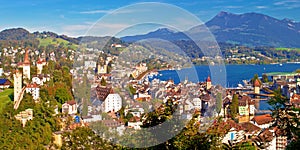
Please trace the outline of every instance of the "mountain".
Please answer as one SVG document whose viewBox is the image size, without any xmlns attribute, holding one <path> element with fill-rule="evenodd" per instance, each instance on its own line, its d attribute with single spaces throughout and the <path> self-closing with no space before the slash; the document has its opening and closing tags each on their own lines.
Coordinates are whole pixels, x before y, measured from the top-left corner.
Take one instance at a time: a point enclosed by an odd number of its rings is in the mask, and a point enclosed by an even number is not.
<svg viewBox="0 0 300 150">
<path fill-rule="evenodd" d="M 280 20 L 266 15 L 255 13 L 247 13 L 238 15 L 226 12 L 221 12 L 212 19 L 206 23 L 206 25 L 214 35 L 218 42 L 227 42 L 234 43 L 251 46 L 263 46 L 286 47 L 300 47 L 300 23 L 295 22 L 291 20 L 286 19 Z"/>
<path fill-rule="evenodd" d="M 222 42 L 250 46 L 262 46 L 285 47 L 300 47 L 300 23 L 294 21 L 286 18 L 282 20 L 277 19 L 263 14 L 255 13 L 235 14 L 227 12 L 222 11 L 209 21 L 205 23 L 215 37 L 218 42 Z M 168 29 L 160 29 L 144 35 L 129 36 L 121 38 L 123 40 L 127 42 L 131 42 L 136 41 L 143 39 L 150 38 L 159 38 L 172 41 L 179 40 L 188 40 L 184 33 L 171 31 Z M 202 32 L 203 25 L 199 25 L 185 32 L 194 35 L 201 34 Z"/>
<path fill-rule="evenodd" d="M 133 42 L 145 39 L 154 38 L 156 38 L 170 41 L 179 40 L 185 40 L 189 38 L 183 33 L 181 32 L 176 32 L 166 28 L 161 28 L 157 30 L 143 35 L 127 36 L 121 38 L 123 41 L 128 42 Z"/>
<path fill-rule="evenodd" d="M 0 40 L 24 40 L 33 39 L 34 37 L 34 35 L 28 31 L 22 28 L 14 28 L 10 29 L 7 29 L 0 32 Z"/>
</svg>

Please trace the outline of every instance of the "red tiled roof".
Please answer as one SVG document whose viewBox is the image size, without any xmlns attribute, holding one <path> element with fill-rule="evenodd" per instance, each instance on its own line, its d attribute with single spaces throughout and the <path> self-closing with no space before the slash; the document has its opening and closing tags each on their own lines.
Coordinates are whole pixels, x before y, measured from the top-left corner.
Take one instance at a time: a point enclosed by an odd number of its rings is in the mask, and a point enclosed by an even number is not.
<svg viewBox="0 0 300 150">
<path fill-rule="evenodd" d="M 97 96 L 100 100 L 104 101 L 109 94 L 113 92 L 111 87 L 101 86 L 97 86 L 96 88 L 96 92 Z"/>
<path fill-rule="evenodd" d="M 262 115 L 256 116 L 251 120 L 257 123 L 259 125 L 266 124 L 272 122 L 274 120 L 270 114 L 264 114 L 266 115 Z"/>
<path fill-rule="evenodd" d="M 72 105 L 76 104 L 76 101 L 74 100 L 70 100 L 72 101 L 68 101 L 67 104 Z"/>
<path fill-rule="evenodd" d="M 256 79 L 254 83 L 254 87 L 260 87 L 261 85 L 258 79 Z"/>
<path fill-rule="evenodd" d="M 28 49 L 26 49 L 24 60 L 24 64 L 30 64 L 30 62 L 28 54 Z"/>
<path fill-rule="evenodd" d="M 28 84 L 26 88 L 38 88 L 39 86 L 35 83 L 31 84 Z"/>
<path fill-rule="evenodd" d="M 211 80 L 210 76 L 208 76 L 206 82 L 211 82 Z"/>
<path fill-rule="evenodd" d="M 259 131 L 260 129 L 261 128 L 249 122 L 245 122 L 240 124 L 245 130 L 245 131 L 250 132 Z"/>
</svg>

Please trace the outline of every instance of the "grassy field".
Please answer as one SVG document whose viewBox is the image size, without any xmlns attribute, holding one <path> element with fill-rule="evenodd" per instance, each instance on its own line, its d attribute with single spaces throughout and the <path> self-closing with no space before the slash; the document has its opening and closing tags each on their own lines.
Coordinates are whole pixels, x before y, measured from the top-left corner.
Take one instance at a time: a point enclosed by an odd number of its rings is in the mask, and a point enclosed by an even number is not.
<svg viewBox="0 0 300 150">
<path fill-rule="evenodd" d="M 10 102 L 12 101 L 9 96 L 12 94 L 13 94 L 13 89 L 5 89 L 4 91 L 0 92 L 0 112 L 1 112 L 5 105 Z"/>
<path fill-rule="evenodd" d="M 53 45 L 57 46 L 61 43 L 63 43 L 65 47 L 70 47 L 70 48 L 75 50 L 75 48 L 76 50 L 78 46 L 77 45 L 72 43 L 69 45 L 68 46 L 69 42 L 63 39 L 59 38 L 53 39 L 55 38 L 48 37 L 46 38 L 38 38 L 39 42 L 40 42 L 39 46 L 45 46 L 45 47 L 50 44 Z"/>
<path fill-rule="evenodd" d="M 279 47 L 281 48 L 276 48 L 276 50 L 287 51 L 295 50 L 296 51 L 300 51 L 300 48 L 285 48 Z"/>
</svg>

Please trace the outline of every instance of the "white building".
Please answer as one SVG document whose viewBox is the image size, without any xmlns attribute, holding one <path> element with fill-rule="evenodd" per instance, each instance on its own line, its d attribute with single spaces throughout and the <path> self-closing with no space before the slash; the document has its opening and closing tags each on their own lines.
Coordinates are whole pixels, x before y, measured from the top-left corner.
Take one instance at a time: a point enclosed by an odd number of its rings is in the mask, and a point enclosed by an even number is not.
<svg viewBox="0 0 300 150">
<path fill-rule="evenodd" d="M 200 110 L 201 110 L 201 103 L 202 103 L 200 98 L 194 98 L 192 101 L 194 105 L 194 108 Z"/>
<path fill-rule="evenodd" d="M 115 111 L 115 112 L 120 110 L 122 106 L 122 100 L 119 94 L 109 94 L 104 101 L 103 105 L 105 113 L 106 112 Z"/>
<path fill-rule="evenodd" d="M 27 85 L 26 89 L 26 93 L 30 93 L 32 96 L 34 100 L 38 100 L 40 95 L 39 96 L 40 89 L 38 85 L 36 84 L 30 84 L 28 85 Z"/>
<path fill-rule="evenodd" d="M 72 101 L 69 101 L 63 104 L 62 107 L 62 113 L 66 113 L 72 115 L 77 113 L 77 106 L 78 108 L 76 101 L 74 100 L 70 100 Z"/>
</svg>

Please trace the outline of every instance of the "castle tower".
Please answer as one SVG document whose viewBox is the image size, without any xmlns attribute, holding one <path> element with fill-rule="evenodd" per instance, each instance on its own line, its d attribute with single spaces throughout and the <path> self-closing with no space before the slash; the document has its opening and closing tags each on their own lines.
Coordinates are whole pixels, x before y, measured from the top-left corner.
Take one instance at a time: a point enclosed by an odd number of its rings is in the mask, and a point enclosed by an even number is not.
<svg viewBox="0 0 300 150">
<path fill-rule="evenodd" d="M 26 78 L 30 80 L 31 79 L 30 76 L 30 62 L 28 54 L 28 50 L 26 49 L 24 60 L 23 65 L 23 78 L 25 79 Z"/>
<path fill-rule="evenodd" d="M 210 77 L 209 75 L 206 81 L 206 88 L 207 90 L 211 89 L 212 84 L 211 81 Z"/>
<path fill-rule="evenodd" d="M 254 82 L 254 92 L 255 94 L 259 94 L 260 92 L 260 87 L 261 85 L 258 79 L 257 78 Z"/>
<path fill-rule="evenodd" d="M 15 74 L 13 75 L 14 79 L 14 102 L 15 102 L 17 101 L 20 94 L 22 90 L 22 73 L 20 71 L 16 70 Z"/>
<path fill-rule="evenodd" d="M 39 58 L 37 62 L 36 61 L 37 70 L 37 74 L 42 74 L 42 70 L 44 65 L 43 59 Z"/>
</svg>

